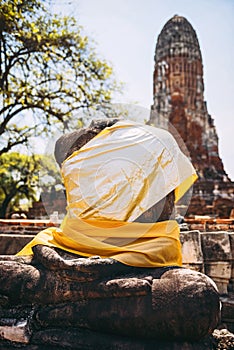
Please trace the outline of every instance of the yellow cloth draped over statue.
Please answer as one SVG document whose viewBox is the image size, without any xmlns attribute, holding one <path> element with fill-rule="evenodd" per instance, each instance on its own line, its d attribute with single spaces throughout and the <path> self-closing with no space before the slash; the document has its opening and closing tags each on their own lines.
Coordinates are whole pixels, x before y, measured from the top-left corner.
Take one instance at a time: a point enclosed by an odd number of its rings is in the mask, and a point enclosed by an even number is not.
<svg viewBox="0 0 234 350">
<path fill-rule="evenodd" d="M 141 223 L 133 222 L 143 213 L 168 195 L 171 191 L 175 191 L 175 201 L 179 200 L 191 186 L 197 178 L 194 168 L 188 159 L 180 150 L 175 140 L 167 131 L 153 127 L 129 121 L 120 121 L 110 127 L 106 128 L 63 162 L 61 171 L 67 195 L 67 214 L 60 228 L 49 228 L 41 232 L 27 245 L 17 255 L 25 255 L 32 254 L 32 247 L 38 244 L 48 245 L 87 257 L 98 255 L 103 258 L 111 257 L 127 265 L 145 267 L 180 266 L 182 262 L 181 249 L 179 238 L 179 227 L 176 221 L 171 220 L 155 223 Z"/>
</svg>

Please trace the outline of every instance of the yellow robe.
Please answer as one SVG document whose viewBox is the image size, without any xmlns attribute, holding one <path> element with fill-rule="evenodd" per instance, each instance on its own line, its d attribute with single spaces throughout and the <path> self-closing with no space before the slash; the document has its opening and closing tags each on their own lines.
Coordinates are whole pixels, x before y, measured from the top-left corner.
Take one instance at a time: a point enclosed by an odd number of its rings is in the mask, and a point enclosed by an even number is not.
<svg viewBox="0 0 234 350">
<path fill-rule="evenodd" d="M 121 121 L 104 130 L 64 161 L 62 168 L 62 174 L 67 194 L 67 214 L 60 228 L 49 228 L 41 232 L 26 246 L 17 255 L 25 255 L 32 254 L 32 247 L 38 244 L 42 244 L 60 248 L 73 253 L 88 257 L 95 255 L 113 258 L 127 265 L 145 267 L 180 266 L 182 262 L 181 249 L 179 237 L 179 227 L 176 221 L 170 220 L 153 224 L 132 222 L 140 215 L 174 190 L 176 201 L 180 199 L 197 178 L 194 168 L 188 159 L 180 150 L 174 139 L 167 131 L 128 121 Z"/>
</svg>

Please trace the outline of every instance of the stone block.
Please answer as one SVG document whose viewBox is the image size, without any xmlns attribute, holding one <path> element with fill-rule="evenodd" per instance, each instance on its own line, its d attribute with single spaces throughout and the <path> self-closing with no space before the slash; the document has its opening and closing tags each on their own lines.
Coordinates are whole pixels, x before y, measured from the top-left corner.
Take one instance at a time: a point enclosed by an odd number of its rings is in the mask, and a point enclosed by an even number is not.
<svg viewBox="0 0 234 350">
<path fill-rule="evenodd" d="M 207 232 L 201 233 L 201 239 L 204 259 L 205 273 L 214 280 L 216 284 L 221 295 L 228 294 L 228 285 L 230 281 L 231 277 L 231 271 L 232 261 L 231 248 L 229 236 L 227 232 L 221 232 Z"/>
<path fill-rule="evenodd" d="M 194 270 L 198 271 L 203 272 L 204 268 L 203 259 L 203 255 L 201 246 L 201 242 L 200 233 L 197 229 L 193 231 L 181 232 L 180 237 L 181 242 L 182 246 L 182 262 L 184 267 L 193 269 Z"/>
<path fill-rule="evenodd" d="M 11 234 L 0 234 L 0 255 L 13 255 L 20 251 L 24 246 L 32 240 L 33 236 L 31 235 Z"/>
<path fill-rule="evenodd" d="M 221 298 L 222 307 L 221 311 L 221 315 L 222 323 L 224 323 L 228 328 L 231 332 L 234 332 L 234 298 L 226 297 L 225 298 Z"/>
<path fill-rule="evenodd" d="M 220 232 L 202 232 L 201 235 L 201 241 L 204 259 L 206 262 L 209 261 L 231 261 L 232 258 L 231 253 L 231 249 L 229 236 L 227 232 L 223 231 L 218 231 Z"/>
<path fill-rule="evenodd" d="M 27 321 L 23 320 L 16 322 L 16 320 L 11 320 L 7 319 L 5 324 L 0 323 L 0 338 L 6 340 L 10 340 L 10 341 L 19 343 L 24 344 L 28 344 L 30 340 L 30 333 L 28 327 Z"/>
<path fill-rule="evenodd" d="M 229 288 L 231 292 L 234 292 L 234 233 L 229 233 L 230 244 L 231 248 L 232 262 L 232 266 L 231 277 L 230 281 Z"/>
<path fill-rule="evenodd" d="M 228 293 L 228 287 L 231 276 L 231 263 L 229 262 L 218 261 L 216 262 L 205 262 L 205 272 L 209 277 L 213 279 L 216 284 L 220 294 L 223 295 L 227 295 Z"/>
</svg>

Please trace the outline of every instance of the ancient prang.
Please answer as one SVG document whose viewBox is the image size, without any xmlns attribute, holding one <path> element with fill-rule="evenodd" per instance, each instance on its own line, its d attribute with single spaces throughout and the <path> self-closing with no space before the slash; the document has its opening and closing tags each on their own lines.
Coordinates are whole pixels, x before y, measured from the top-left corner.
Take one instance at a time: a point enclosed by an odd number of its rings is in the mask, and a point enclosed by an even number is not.
<svg viewBox="0 0 234 350">
<path fill-rule="evenodd" d="M 201 51 L 196 33 L 192 26 L 187 19 L 181 16 L 175 15 L 164 26 L 158 37 L 155 54 L 155 64 L 153 80 L 153 104 L 151 108 L 152 113 L 149 122 L 150 124 L 168 129 L 172 131 L 177 140 L 182 139 L 185 145 L 199 176 L 199 180 L 194 187 L 194 193 L 188 213 L 196 215 L 209 214 L 221 217 L 229 217 L 233 207 L 234 189 L 234 184 L 229 178 L 224 169 L 223 163 L 219 155 L 218 144 L 218 138 L 213 119 L 207 110 L 207 106 L 204 96 L 203 65 Z"/>
</svg>

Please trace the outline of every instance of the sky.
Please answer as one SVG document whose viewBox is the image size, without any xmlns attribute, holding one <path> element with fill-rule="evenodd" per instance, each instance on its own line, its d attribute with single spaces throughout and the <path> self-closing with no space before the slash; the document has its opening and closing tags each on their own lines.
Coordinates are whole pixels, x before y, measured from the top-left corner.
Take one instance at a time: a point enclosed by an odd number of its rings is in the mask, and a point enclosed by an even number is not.
<svg viewBox="0 0 234 350">
<path fill-rule="evenodd" d="M 157 38 L 165 23 L 176 14 L 184 16 L 191 23 L 197 34 L 203 59 L 205 91 L 205 99 L 207 103 L 208 111 L 214 119 L 219 139 L 219 151 L 226 171 L 231 179 L 234 180 L 234 69 L 234 47 L 233 43 L 234 31 L 234 0 L 106 0 L 50 0 L 51 11 L 67 15 L 73 15 L 84 28 L 84 33 L 94 40 L 97 52 L 113 66 L 115 74 L 117 80 L 126 83 L 122 97 L 116 96 L 116 102 L 125 103 L 136 103 L 149 111 L 153 101 L 153 83 L 154 55 Z"/>
</svg>

